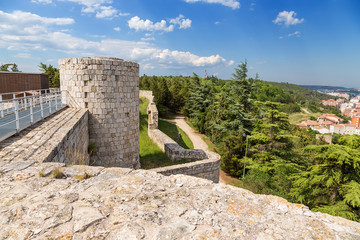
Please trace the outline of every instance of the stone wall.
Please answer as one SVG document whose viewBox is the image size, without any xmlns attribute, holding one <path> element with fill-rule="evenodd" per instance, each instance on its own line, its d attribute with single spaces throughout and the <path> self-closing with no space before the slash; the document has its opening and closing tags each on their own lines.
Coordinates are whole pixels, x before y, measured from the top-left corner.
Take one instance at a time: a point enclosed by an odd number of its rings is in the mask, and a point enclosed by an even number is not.
<svg viewBox="0 0 360 240">
<path fill-rule="evenodd" d="M 61 89 L 67 99 L 70 107 L 81 108 L 87 108 L 89 111 L 89 143 L 95 146 L 94 153 L 89 161 L 95 165 L 99 165 L 107 167 L 123 167 L 140 168 L 139 155 L 139 65 L 134 62 L 123 61 L 122 59 L 112 58 L 94 57 L 96 58 L 83 58 L 61 59 L 59 61 L 60 77 Z"/>
<path fill-rule="evenodd" d="M 207 151 L 206 154 L 208 155 L 205 160 L 201 160 L 184 164 L 170 166 L 153 169 L 150 170 L 155 172 L 160 173 L 166 176 L 181 174 L 202 178 L 210 180 L 216 183 L 220 182 L 219 181 L 220 165 L 220 159 L 219 155 Z"/>
<path fill-rule="evenodd" d="M 52 152 L 52 153 L 43 160 L 45 162 L 57 162 L 64 163 L 67 165 L 73 164 L 80 165 L 89 165 L 89 159 L 88 148 L 89 142 L 88 119 L 88 111 L 84 108 L 79 114 L 74 123 L 72 124 L 66 129 L 65 134 L 60 142 L 57 143 Z"/>
<path fill-rule="evenodd" d="M 179 145 L 172 139 L 164 133 L 158 129 L 158 113 L 156 105 L 153 101 L 150 101 L 147 109 L 149 117 L 148 122 L 148 135 L 172 161 L 176 161 L 184 159 L 195 161 L 190 163 L 175 165 L 167 167 L 152 169 L 152 170 L 165 175 L 182 174 L 208 179 L 214 182 L 219 182 L 220 166 L 220 155 L 212 152 L 199 149 L 185 149 Z M 150 91 L 145 91 L 145 93 L 139 94 L 149 99 L 153 99 L 152 92 Z"/>
<path fill-rule="evenodd" d="M 200 149 L 185 149 L 179 145 L 172 139 L 164 133 L 158 129 L 149 129 L 148 132 L 149 137 L 157 144 L 162 151 L 166 153 L 166 154 L 172 161 L 176 161 L 184 159 L 193 160 L 198 160 L 207 159 L 207 155 L 206 152 Z"/>
<path fill-rule="evenodd" d="M 156 105 L 152 100 L 147 107 L 148 117 L 148 128 L 151 129 L 158 129 L 158 111 Z"/>
</svg>

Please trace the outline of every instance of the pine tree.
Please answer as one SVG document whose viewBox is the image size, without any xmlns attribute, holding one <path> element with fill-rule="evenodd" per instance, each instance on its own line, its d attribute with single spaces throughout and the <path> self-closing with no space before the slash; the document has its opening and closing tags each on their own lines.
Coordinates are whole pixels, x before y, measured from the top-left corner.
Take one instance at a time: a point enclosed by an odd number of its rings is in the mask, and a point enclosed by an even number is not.
<svg viewBox="0 0 360 240">
<path fill-rule="evenodd" d="M 315 210 L 324 212 L 340 216 L 359 221 L 360 219 L 360 160 L 360 151 L 344 145 L 330 144 L 332 145 L 312 145 L 304 148 L 304 152 L 310 155 L 313 159 L 313 163 L 308 169 L 293 176 L 293 185 L 290 194 L 296 201 L 306 204 Z"/>
</svg>

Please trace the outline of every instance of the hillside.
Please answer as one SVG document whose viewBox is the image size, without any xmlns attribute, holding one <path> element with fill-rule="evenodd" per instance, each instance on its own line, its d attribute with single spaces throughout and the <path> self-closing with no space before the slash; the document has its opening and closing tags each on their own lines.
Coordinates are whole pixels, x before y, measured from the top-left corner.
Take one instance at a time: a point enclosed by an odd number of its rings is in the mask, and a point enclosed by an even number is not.
<svg viewBox="0 0 360 240">
<path fill-rule="evenodd" d="M 317 91 L 307 88 L 304 86 L 302 86 L 294 84 L 281 82 L 274 82 L 262 81 L 265 83 L 270 84 L 281 89 L 286 92 L 291 94 L 296 99 L 300 99 L 304 101 L 308 101 L 312 102 L 315 101 L 319 102 L 323 100 L 329 99 L 329 95 L 322 93 L 317 92 Z"/>
</svg>

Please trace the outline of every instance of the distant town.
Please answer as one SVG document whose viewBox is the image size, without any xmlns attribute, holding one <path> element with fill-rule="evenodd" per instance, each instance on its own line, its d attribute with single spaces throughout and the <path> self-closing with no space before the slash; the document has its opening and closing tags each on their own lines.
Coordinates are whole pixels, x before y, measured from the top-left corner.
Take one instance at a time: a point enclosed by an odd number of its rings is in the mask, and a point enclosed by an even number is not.
<svg viewBox="0 0 360 240">
<path fill-rule="evenodd" d="M 310 128 L 322 134 L 331 134 L 335 133 L 343 135 L 346 134 L 352 135 L 355 134 L 360 135 L 360 95 L 350 98 L 351 94 L 340 92 L 325 92 L 329 95 L 336 97 L 337 99 L 331 98 L 327 100 L 323 100 L 322 103 L 325 106 L 331 106 L 335 107 L 341 111 L 341 114 L 350 118 L 349 122 L 345 122 L 342 118 L 337 116 L 334 114 L 324 114 L 318 117 L 316 121 L 314 120 L 307 120 L 297 124 L 299 127 Z"/>
</svg>

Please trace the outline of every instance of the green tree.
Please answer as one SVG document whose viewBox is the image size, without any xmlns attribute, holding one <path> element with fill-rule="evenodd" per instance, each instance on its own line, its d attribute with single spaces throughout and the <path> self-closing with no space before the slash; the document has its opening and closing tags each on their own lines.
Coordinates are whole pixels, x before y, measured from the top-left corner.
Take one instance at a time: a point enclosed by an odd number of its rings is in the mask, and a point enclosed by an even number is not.
<svg viewBox="0 0 360 240">
<path fill-rule="evenodd" d="M 9 67 L 11 66 L 11 71 L 14 72 L 20 72 L 18 68 L 18 65 L 14 63 L 12 64 L 4 64 L 0 66 L 0 71 L 9 71 Z"/>
<path fill-rule="evenodd" d="M 13 63 L 15 64 L 12 64 L 11 71 L 14 72 L 20 72 L 18 68 L 17 64 Z"/>
<path fill-rule="evenodd" d="M 252 189 L 259 193 L 274 194 L 279 196 L 286 197 L 291 186 L 291 183 L 288 179 L 290 175 L 298 171 L 299 167 L 296 161 L 297 155 L 294 151 L 293 137 L 290 133 L 290 125 L 287 115 L 279 110 L 281 105 L 278 103 L 267 102 L 263 103 L 256 103 L 259 107 L 259 112 L 254 125 L 254 129 L 249 137 L 248 157 L 239 159 L 247 169 L 244 181 L 246 184 L 250 185 Z"/>
<path fill-rule="evenodd" d="M 360 151 L 349 146 L 343 145 L 332 144 L 330 145 L 319 145 L 321 146 L 312 145 L 304 148 L 304 152 L 310 155 L 313 162 L 309 168 L 293 176 L 293 186 L 289 194 L 297 201 L 307 205 L 315 211 L 320 211 L 358 221 L 360 221 Z"/>
<path fill-rule="evenodd" d="M 47 65 L 41 62 L 39 66 L 38 66 L 40 71 L 47 75 L 48 75 L 49 81 L 49 87 L 55 88 L 59 88 L 60 86 L 60 79 L 59 70 L 51 65 L 52 64 Z"/>
</svg>

